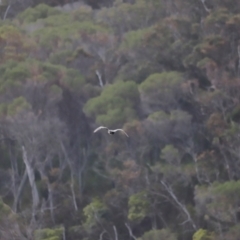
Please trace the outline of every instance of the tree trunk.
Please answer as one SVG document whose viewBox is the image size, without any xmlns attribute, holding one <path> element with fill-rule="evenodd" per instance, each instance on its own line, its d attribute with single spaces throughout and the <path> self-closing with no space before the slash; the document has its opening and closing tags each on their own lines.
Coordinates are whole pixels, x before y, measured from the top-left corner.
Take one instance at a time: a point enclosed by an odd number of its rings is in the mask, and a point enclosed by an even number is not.
<svg viewBox="0 0 240 240">
<path fill-rule="evenodd" d="M 69 160 L 68 155 L 65 148 L 63 144 L 61 142 L 61 147 L 65 156 L 67 162 L 69 166 L 71 173 L 71 184 L 70 182 L 72 196 L 73 200 L 73 203 L 75 211 L 78 211 L 78 208 L 76 200 L 76 196 L 74 188 L 74 168 L 72 166 L 70 159 Z"/>
<path fill-rule="evenodd" d="M 48 180 L 47 182 L 48 192 L 49 204 L 51 216 L 51 218 L 54 224 L 55 224 L 54 208 L 53 195 L 52 187 L 50 183 L 49 182 Z"/>
<path fill-rule="evenodd" d="M 9 11 L 11 7 L 11 4 L 9 4 L 4 14 L 3 19 L 4 20 L 5 20 Z"/>
<path fill-rule="evenodd" d="M 83 177 L 84 171 L 86 167 L 87 161 L 87 156 L 86 151 L 84 148 L 82 151 L 82 163 L 79 170 L 78 171 L 78 176 L 79 186 L 80 196 L 82 199 L 83 185 L 84 185 L 83 182 Z"/>
<path fill-rule="evenodd" d="M 26 169 L 30 184 L 32 193 L 33 207 L 33 216 L 35 216 L 35 212 L 37 207 L 39 205 L 40 199 L 39 201 L 39 196 L 35 181 L 34 169 L 33 169 L 29 160 L 27 156 L 27 154 L 26 150 L 24 146 L 22 146 L 23 158 L 24 164 L 25 162 Z"/>
<path fill-rule="evenodd" d="M 27 179 L 28 173 L 27 175 L 27 170 L 25 169 L 24 173 L 21 180 L 20 184 L 17 190 L 17 192 L 14 197 L 13 211 L 16 212 L 18 211 L 18 207 L 20 198 L 25 184 Z"/>
<path fill-rule="evenodd" d="M 186 214 L 187 218 L 182 224 L 187 223 L 185 222 L 190 222 L 190 223 L 195 230 L 197 229 L 195 224 L 191 217 L 191 216 L 186 207 L 179 201 L 177 197 L 174 193 L 171 187 L 167 185 L 164 181 L 161 181 L 161 183 L 164 187 L 166 190 L 170 195 L 182 211 Z"/>
<path fill-rule="evenodd" d="M 118 240 L 118 233 L 116 228 L 114 224 L 113 228 L 114 230 L 115 240 Z"/>
</svg>

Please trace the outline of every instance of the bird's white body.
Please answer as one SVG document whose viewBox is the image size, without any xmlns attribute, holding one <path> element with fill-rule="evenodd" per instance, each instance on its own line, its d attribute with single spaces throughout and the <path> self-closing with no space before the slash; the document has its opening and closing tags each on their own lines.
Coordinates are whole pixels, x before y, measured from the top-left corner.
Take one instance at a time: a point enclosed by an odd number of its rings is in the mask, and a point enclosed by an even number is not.
<svg viewBox="0 0 240 240">
<path fill-rule="evenodd" d="M 101 126 L 97 128 L 94 130 L 94 134 L 95 133 L 98 131 L 102 129 L 106 129 L 109 135 L 112 135 L 119 131 L 123 132 L 127 137 L 129 137 L 127 133 L 122 129 L 116 129 L 112 130 L 107 128 L 108 127 Z"/>
</svg>

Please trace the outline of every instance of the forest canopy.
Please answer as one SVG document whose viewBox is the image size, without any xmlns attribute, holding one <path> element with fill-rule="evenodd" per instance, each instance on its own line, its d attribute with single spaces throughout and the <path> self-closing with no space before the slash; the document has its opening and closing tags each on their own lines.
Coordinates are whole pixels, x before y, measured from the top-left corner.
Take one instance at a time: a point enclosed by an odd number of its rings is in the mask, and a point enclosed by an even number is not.
<svg viewBox="0 0 240 240">
<path fill-rule="evenodd" d="M 240 154 L 239 150 L 240 120 L 240 2 L 236 0 L 197 1 L 187 0 L 100 0 L 72 1 L 15 0 L 0 2 L 0 217 L 0 239 L 11 240 L 61 240 L 90 239 L 109 240 L 215 240 L 220 239 L 235 240 L 240 238 Z M 119 132 L 111 136 L 103 130 L 93 134 L 94 129 L 101 125 L 114 129 L 121 128 L 128 133 L 129 138 Z"/>
</svg>

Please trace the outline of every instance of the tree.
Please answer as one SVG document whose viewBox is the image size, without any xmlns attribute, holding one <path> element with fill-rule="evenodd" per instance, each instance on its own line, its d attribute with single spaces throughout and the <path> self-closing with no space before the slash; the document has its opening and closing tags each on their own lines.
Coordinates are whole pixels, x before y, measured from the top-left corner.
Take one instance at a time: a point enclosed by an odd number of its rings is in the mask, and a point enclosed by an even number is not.
<svg viewBox="0 0 240 240">
<path fill-rule="evenodd" d="M 0 44 L 1 54 L 0 52 L 1 59 L 1 63 L 4 63 L 9 60 L 20 61 L 24 59 L 27 56 L 34 46 L 34 44 L 31 40 L 26 38 L 16 27 L 9 25 L 4 25 L 0 27 L 0 40 L 1 38 Z"/>
<path fill-rule="evenodd" d="M 31 188 L 32 194 L 32 218 L 35 219 L 40 204 L 40 200 L 39 191 L 36 184 L 35 171 L 39 171 L 42 180 L 46 182 L 48 193 L 49 206 L 51 213 L 52 220 L 54 221 L 54 189 L 49 179 L 48 172 L 49 167 L 51 168 L 53 161 L 56 156 L 60 157 L 61 145 L 60 146 L 61 141 L 64 141 L 64 132 L 59 129 L 64 130 L 64 125 L 56 118 L 47 118 L 43 120 L 39 118 L 31 112 L 22 112 L 20 119 L 18 114 L 10 118 L 8 126 L 10 136 L 12 136 L 17 142 L 22 151 L 23 156 L 22 156 L 25 166 Z M 17 209 L 17 207 L 20 196 L 21 195 L 17 192 L 15 200 L 15 205 Z M 61 170 L 61 163 L 61 159 L 59 159 L 59 163 L 58 165 Z M 25 185 L 21 184 L 18 186 L 22 188 Z M 21 189 L 17 190 L 21 192 Z M 58 141 L 54 140 L 58 139 Z"/>
<path fill-rule="evenodd" d="M 239 181 L 229 181 L 222 183 L 215 182 L 212 186 L 206 187 L 202 186 L 196 187 L 195 191 L 195 195 L 196 207 L 199 215 L 207 214 L 207 218 L 209 222 L 215 223 L 216 227 L 219 228 L 219 233 L 222 234 L 223 228 L 228 227 L 232 225 L 237 223 L 238 205 L 238 195 Z"/>
<path fill-rule="evenodd" d="M 31 7 L 27 9 L 18 15 L 18 18 L 20 21 L 29 23 L 30 22 L 34 22 L 38 20 L 39 19 L 44 19 L 52 15 L 60 14 L 60 11 L 49 6 L 43 3 L 38 5 L 34 8 L 31 8 Z"/>
<path fill-rule="evenodd" d="M 91 228 L 100 223 L 101 223 L 101 219 L 102 219 L 104 214 L 106 213 L 107 209 L 105 205 L 99 200 L 101 199 L 93 199 L 92 202 L 83 209 L 84 214 L 86 218 L 86 223 L 85 221 L 86 226 Z"/>
<path fill-rule="evenodd" d="M 108 126 L 109 128 L 114 127 L 120 127 L 125 122 L 137 118 L 137 114 L 139 101 L 139 95 L 138 91 L 137 86 L 134 82 L 130 81 L 124 83 L 119 81 L 117 83 L 107 86 L 102 92 L 100 96 L 90 99 L 85 105 L 84 109 L 87 115 L 96 118 L 96 123 L 101 124 Z"/>
<path fill-rule="evenodd" d="M 27 238 L 21 228 L 21 221 L 22 220 L 18 219 L 17 215 L 12 212 L 10 206 L 4 203 L 2 199 L 0 199 L 0 216 L 1 214 L 0 221 L 1 225 L 0 230 L 0 236 L 5 239 L 8 240 L 16 238 L 23 240 L 26 240 Z"/>
<path fill-rule="evenodd" d="M 132 221 L 141 221 L 147 214 L 149 210 L 149 201 L 147 198 L 147 192 L 145 192 L 143 191 L 130 196 L 128 203 L 129 210 L 128 215 L 128 219 Z"/>
<path fill-rule="evenodd" d="M 51 229 L 45 228 L 47 229 L 39 229 L 35 231 L 34 236 L 36 240 L 58 240 L 62 239 L 63 234 L 63 230 L 64 231 L 62 227 L 58 227 L 60 228 Z"/>
<path fill-rule="evenodd" d="M 163 16 L 163 8 L 161 8 L 161 2 L 153 1 L 137 0 L 134 4 L 117 2 L 112 8 L 106 8 L 99 11 L 97 17 L 98 21 L 102 22 L 109 25 L 119 36 L 126 32 L 131 30 L 135 30 L 139 28 L 144 28 L 154 23 L 158 20 Z M 143 18 L 140 16 L 146 16 Z"/>
<path fill-rule="evenodd" d="M 200 229 L 196 232 L 195 232 L 193 236 L 193 240 L 214 240 L 215 238 L 214 233 L 212 233 L 208 231 L 203 229 Z"/>
<path fill-rule="evenodd" d="M 146 110 L 144 111 L 149 112 L 160 110 L 167 110 L 175 108 L 178 106 L 181 95 L 181 91 L 180 87 L 183 80 L 181 73 L 175 72 L 164 72 L 162 73 L 156 73 L 149 76 L 145 81 L 141 83 L 139 87 L 141 95 L 142 100 L 145 105 Z"/>
<path fill-rule="evenodd" d="M 152 230 L 148 232 L 147 232 L 140 238 L 138 239 L 141 240 L 147 240 L 147 239 L 151 240 L 155 240 L 163 238 L 164 239 L 169 240 L 173 240 L 177 239 L 174 233 L 173 233 L 168 229 L 162 229 L 160 230 Z"/>
</svg>

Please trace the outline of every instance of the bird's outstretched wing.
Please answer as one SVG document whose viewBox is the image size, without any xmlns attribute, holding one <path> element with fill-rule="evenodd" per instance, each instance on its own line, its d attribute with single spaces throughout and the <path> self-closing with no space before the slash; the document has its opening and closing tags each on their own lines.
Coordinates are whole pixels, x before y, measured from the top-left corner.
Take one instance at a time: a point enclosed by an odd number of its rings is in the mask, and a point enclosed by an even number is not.
<svg viewBox="0 0 240 240">
<path fill-rule="evenodd" d="M 101 126 L 97 128 L 96 128 L 93 133 L 95 133 L 100 130 L 103 129 L 109 129 L 107 127 Z"/>
<path fill-rule="evenodd" d="M 112 131 L 116 132 L 119 131 L 120 131 L 124 133 L 127 137 L 129 137 L 127 133 L 122 129 L 116 129 Z"/>
</svg>

